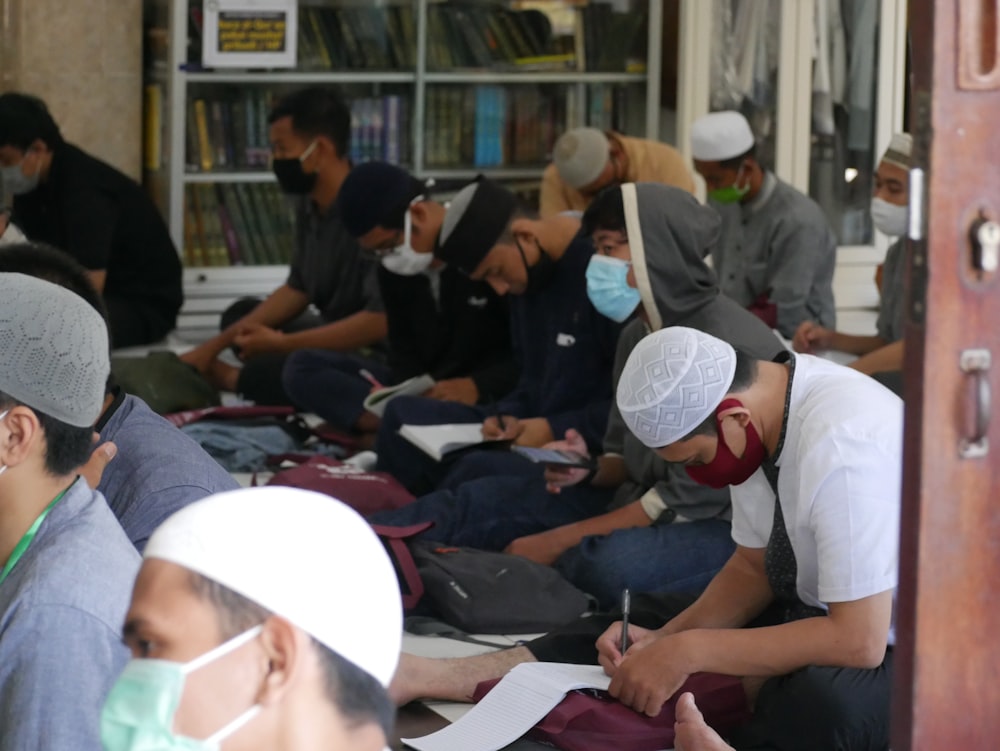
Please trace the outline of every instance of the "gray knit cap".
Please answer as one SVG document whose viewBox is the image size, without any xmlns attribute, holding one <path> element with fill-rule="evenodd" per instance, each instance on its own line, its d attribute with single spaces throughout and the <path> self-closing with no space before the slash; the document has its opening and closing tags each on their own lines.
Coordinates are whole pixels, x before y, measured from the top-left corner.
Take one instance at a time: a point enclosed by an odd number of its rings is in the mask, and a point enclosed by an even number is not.
<svg viewBox="0 0 1000 751">
<path fill-rule="evenodd" d="M 89 427 L 95 424 L 101 412 L 110 365 L 107 325 L 99 313 L 78 295 L 62 287 L 24 274 L 0 273 L 0 391 L 18 401 L 55 419 L 77 427 Z"/>
</svg>

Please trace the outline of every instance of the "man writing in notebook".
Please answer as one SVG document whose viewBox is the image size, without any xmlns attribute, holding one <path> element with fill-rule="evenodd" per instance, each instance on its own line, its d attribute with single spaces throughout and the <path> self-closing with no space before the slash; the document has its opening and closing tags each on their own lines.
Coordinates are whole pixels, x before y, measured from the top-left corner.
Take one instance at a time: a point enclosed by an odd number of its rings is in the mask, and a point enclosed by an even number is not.
<svg viewBox="0 0 1000 751">
<path fill-rule="evenodd" d="M 425 185 L 397 166 L 371 161 L 353 168 L 338 193 L 337 209 L 348 232 L 359 241 L 364 253 L 379 261 L 377 278 L 388 321 L 388 353 L 385 365 L 365 362 L 349 353 L 310 349 L 291 354 L 283 370 L 284 388 L 298 408 L 316 413 L 338 429 L 356 431 L 362 440 L 373 441 L 380 419 L 362 404 L 373 387 L 372 378 L 387 386 L 427 374 L 436 381 L 423 396 L 470 405 L 483 404 L 511 390 L 517 382 L 517 368 L 512 355 L 507 301 L 484 282 L 472 280 L 433 256 L 433 248 L 446 210 L 428 198 Z"/>
<path fill-rule="evenodd" d="M 379 522 L 406 525 L 426 521 L 436 522 L 425 536 L 443 543 L 512 552 L 555 567 L 576 586 L 595 596 L 605 608 L 615 604 L 623 587 L 639 591 L 701 591 L 732 553 L 729 491 L 699 486 L 679 468 L 669 465 L 629 433 L 616 406 L 612 405 L 596 470 L 548 471 L 548 486 L 526 461 L 502 477 L 475 480 L 430 494 L 405 507 L 372 517 Z M 779 341 L 759 319 L 719 293 L 715 275 L 703 261 L 703 252 L 718 238 L 718 215 L 679 189 L 648 183 L 607 190 L 596 199 L 584 216 L 584 227 L 597 249 L 586 270 L 588 294 L 596 309 L 611 320 L 628 321 L 618 341 L 613 378 L 617 381 L 630 351 L 651 329 L 681 324 L 711 332 L 768 360 L 783 350 Z M 563 439 L 546 446 L 585 455 L 590 451 L 576 430 L 568 429 Z"/>
<path fill-rule="evenodd" d="M 894 394 L 864 375 L 811 356 L 784 354 L 780 361 L 759 361 L 694 328 L 673 327 L 649 334 L 630 354 L 617 389 L 617 404 L 630 431 L 667 461 L 683 465 L 693 480 L 716 488 L 729 486 L 733 497 L 735 553 L 699 598 L 648 596 L 632 603 L 629 648 L 621 653 L 622 623 L 616 613 L 581 620 L 518 649 L 457 663 L 408 659 L 399 673 L 397 698 L 404 699 L 425 693 L 450 696 L 467 695 L 475 683 L 527 660 L 591 663 L 597 659 L 611 677 L 610 693 L 639 712 L 655 715 L 693 672 L 710 672 L 742 677 L 754 713 L 728 740 L 736 749 L 884 749 L 888 745 L 890 685 L 892 681 L 893 609 L 897 573 L 902 449 L 902 403 Z"/>
<path fill-rule="evenodd" d="M 264 300 L 248 299 L 238 301 L 223 314 L 222 332 L 181 356 L 209 378 L 219 389 L 236 392 L 260 404 L 289 404 L 281 384 L 281 371 L 289 352 L 310 347 L 351 353 L 377 347 L 386 334 L 386 319 L 375 276 L 375 263 L 362 257 L 358 246 L 343 225 L 335 203 L 340 188 L 351 168 L 349 159 L 350 109 L 335 90 L 313 87 L 291 93 L 280 100 L 269 115 L 269 135 L 273 156 L 272 165 L 281 189 L 296 200 L 296 246 L 287 281 Z M 243 362 L 242 369 L 220 361 L 217 356 L 234 344 Z M 312 306 L 319 310 L 318 316 L 306 310 Z"/>
<path fill-rule="evenodd" d="M 521 374 L 515 389 L 505 394 L 486 394 L 486 401 L 496 401 L 494 408 L 469 406 L 416 397 L 397 397 L 386 408 L 376 443 L 379 469 L 389 471 L 417 495 L 435 489 L 449 472 L 450 482 L 459 483 L 472 476 L 502 474 L 511 466 L 523 466 L 524 459 L 494 452 L 475 454 L 445 468 L 397 434 L 402 424 L 429 425 L 455 423 L 480 423 L 484 439 L 505 438 L 523 445 L 540 446 L 571 427 L 578 429 L 590 446 L 598 446 L 605 427 L 611 396 L 611 369 L 620 325 L 597 313 L 586 297 L 585 270 L 594 248 L 579 234 L 579 218 L 561 215 L 542 220 L 520 207 L 513 193 L 488 179 L 464 187 L 451 201 L 437 234 L 435 255 L 448 266 L 473 280 L 485 281 L 499 296 L 509 298 L 514 355 Z"/>
</svg>

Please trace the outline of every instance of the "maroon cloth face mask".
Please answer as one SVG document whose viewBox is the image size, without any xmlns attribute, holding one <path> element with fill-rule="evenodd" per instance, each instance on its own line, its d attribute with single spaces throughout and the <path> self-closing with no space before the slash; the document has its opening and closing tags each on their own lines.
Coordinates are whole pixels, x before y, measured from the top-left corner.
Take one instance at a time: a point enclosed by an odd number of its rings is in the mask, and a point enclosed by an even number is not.
<svg viewBox="0 0 1000 751">
<path fill-rule="evenodd" d="M 717 407 L 716 416 L 718 433 L 716 455 L 710 463 L 699 466 L 685 466 L 688 476 L 700 484 L 717 489 L 742 484 L 751 477 L 761 465 L 766 455 L 765 448 L 753 424 L 748 422 L 746 429 L 746 447 L 742 457 L 736 457 L 724 440 L 720 413 L 732 407 L 743 407 L 742 403 L 735 399 L 726 399 Z"/>
</svg>

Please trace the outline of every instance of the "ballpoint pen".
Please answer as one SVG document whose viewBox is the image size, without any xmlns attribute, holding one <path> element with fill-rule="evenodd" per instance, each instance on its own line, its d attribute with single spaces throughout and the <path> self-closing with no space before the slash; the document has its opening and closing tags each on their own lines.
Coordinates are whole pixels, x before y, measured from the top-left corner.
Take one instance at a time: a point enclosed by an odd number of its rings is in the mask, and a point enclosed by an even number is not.
<svg viewBox="0 0 1000 751">
<path fill-rule="evenodd" d="M 622 625 L 620 651 L 623 656 L 627 650 L 629 644 L 628 637 L 628 633 L 630 609 L 630 592 L 628 588 L 624 588 L 622 594 L 621 606 L 622 614 Z"/>
</svg>

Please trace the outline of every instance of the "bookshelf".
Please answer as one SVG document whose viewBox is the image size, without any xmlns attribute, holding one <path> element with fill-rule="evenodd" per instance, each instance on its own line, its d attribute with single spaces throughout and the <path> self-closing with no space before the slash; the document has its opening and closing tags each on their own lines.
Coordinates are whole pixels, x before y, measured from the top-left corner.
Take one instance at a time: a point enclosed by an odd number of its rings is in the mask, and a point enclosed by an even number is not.
<svg viewBox="0 0 1000 751">
<path fill-rule="evenodd" d="M 383 159 L 401 164 L 420 178 L 433 178 L 447 188 L 484 173 L 522 190 L 537 186 L 555 138 L 566 129 L 588 124 L 650 139 L 658 136 L 662 0 L 303 0 L 298 4 L 298 64 L 294 70 L 203 69 L 200 63 L 200 0 L 143 0 L 146 31 L 144 181 L 165 214 L 175 243 L 183 249 L 188 297 L 197 297 L 206 285 L 232 292 L 244 278 L 250 286 L 262 286 L 264 278 L 281 282 L 292 243 L 291 218 L 267 165 L 266 113 L 274 98 L 297 87 L 320 84 L 339 86 L 352 106 L 352 152 L 354 160 Z"/>
</svg>

